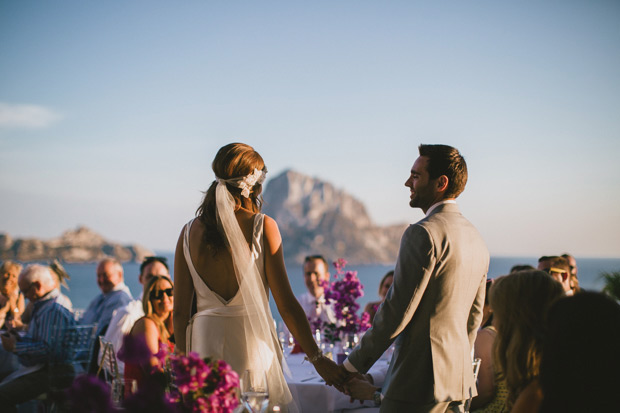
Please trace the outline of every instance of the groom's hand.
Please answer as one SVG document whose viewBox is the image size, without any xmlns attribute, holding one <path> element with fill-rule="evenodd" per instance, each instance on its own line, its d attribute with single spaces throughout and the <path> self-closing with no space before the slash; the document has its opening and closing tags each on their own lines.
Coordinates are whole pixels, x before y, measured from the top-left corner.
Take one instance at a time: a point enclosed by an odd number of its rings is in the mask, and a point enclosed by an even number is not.
<svg viewBox="0 0 620 413">
<path fill-rule="evenodd" d="M 372 400 L 375 392 L 380 388 L 373 385 L 367 378 L 362 375 L 357 375 L 345 384 L 345 393 L 351 397 L 351 403 L 358 399 L 362 404 L 364 400 Z"/>
<path fill-rule="evenodd" d="M 338 368 L 342 377 L 344 377 L 344 381 L 336 387 L 337 389 L 343 393 L 348 394 L 346 391 L 346 387 L 347 383 L 354 379 L 362 379 L 365 377 L 361 373 L 357 372 L 352 372 L 346 369 L 343 364 L 338 364 Z"/>
</svg>

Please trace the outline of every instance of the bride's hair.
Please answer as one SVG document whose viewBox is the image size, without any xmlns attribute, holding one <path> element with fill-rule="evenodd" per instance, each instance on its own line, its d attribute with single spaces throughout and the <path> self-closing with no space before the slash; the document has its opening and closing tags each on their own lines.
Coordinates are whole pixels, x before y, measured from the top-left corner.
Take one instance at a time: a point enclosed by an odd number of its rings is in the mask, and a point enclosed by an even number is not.
<svg viewBox="0 0 620 413">
<path fill-rule="evenodd" d="M 232 143 L 220 148 L 212 164 L 212 168 L 217 178 L 225 180 L 243 177 L 253 173 L 255 169 L 263 170 L 265 166 L 263 159 L 251 146 L 241 143 Z M 213 181 L 206 193 L 201 204 L 196 212 L 201 222 L 205 225 L 204 240 L 208 248 L 215 253 L 219 249 L 226 246 L 224 238 L 216 216 L 216 204 L 215 194 L 217 181 Z M 256 213 L 260 212 L 262 204 L 261 194 L 263 185 L 257 182 L 252 188 L 247 199 L 241 195 L 241 189 L 226 182 L 227 188 L 235 201 L 235 209 L 243 208 Z"/>
</svg>

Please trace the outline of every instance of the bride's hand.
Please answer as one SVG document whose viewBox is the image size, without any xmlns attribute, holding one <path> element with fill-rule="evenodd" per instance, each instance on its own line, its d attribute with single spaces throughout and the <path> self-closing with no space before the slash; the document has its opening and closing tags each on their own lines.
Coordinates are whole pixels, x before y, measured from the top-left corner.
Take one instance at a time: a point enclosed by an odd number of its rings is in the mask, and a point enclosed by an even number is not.
<svg viewBox="0 0 620 413">
<path fill-rule="evenodd" d="M 338 365 L 326 357 L 320 357 L 313 365 L 318 373 L 325 381 L 327 385 L 332 385 L 342 392 L 344 388 L 343 385 L 348 379 L 351 374 L 342 366 Z"/>
</svg>

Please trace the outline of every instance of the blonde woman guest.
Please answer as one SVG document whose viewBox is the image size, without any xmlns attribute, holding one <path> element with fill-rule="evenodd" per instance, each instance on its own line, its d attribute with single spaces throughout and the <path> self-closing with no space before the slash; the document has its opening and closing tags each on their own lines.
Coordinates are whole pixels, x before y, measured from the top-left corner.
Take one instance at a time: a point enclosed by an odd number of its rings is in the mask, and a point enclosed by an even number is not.
<svg viewBox="0 0 620 413">
<path fill-rule="evenodd" d="M 129 334 L 134 337 L 140 337 L 145 340 L 147 346 L 153 355 L 159 352 L 163 344 L 167 345 L 170 352 L 175 348 L 171 340 L 173 333 L 172 314 L 174 302 L 173 294 L 173 284 L 169 276 L 157 275 L 151 278 L 144 287 L 142 302 L 145 315 L 136 321 Z M 163 368 L 159 364 L 157 357 L 153 356 L 150 360 L 149 364 L 140 366 L 130 362 L 125 362 L 125 379 L 135 379 L 138 383 L 138 387 L 148 377 L 153 370 Z"/>
<path fill-rule="evenodd" d="M 270 291 L 287 327 L 327 384 L 341 383 L 345 376 L 332 361 L 323 356 L 313 338 L 308 321 L 290 286 L 283 258 L 281 234 L 275 221 L 261 213 L 261 191 L 267 170 L 262 157 L 250 145 L 233 143 L 220 148 L 211 165 L 216 178 L 211 184 L 196 215 L 182 230 L 177 245 L 174 270 L 176 287 L 174 317 L 175 337 L 179 351 L 195 351 L 202 355 L 224 360 L 240 375 L 247 369 L 258 369 L 266 372 L 269 389 L 270 410 L 277 404 L 284 411 L 297 410 L 283 374 L 283 360 L 268 302 Z M 190 320 L 191 302 L 195 293 L 197 312 Z"/>
<path fill-rule="evenodd" d="M 7 332 L 3 330 L 12 330 L 17 324 L 21 325 L 21 318 L 24 312 L 25 306 L 24 294 L 18 289 L 18 277 L 22 269 L 22 265 L 14 261 L 6 260 L 0 267 L 0 327 L 5 334 Z M 19 362 L 17 356 L 11 352 L 7 351 L 0 345 L 0 382 L 11 373 L 19 368 Z"/>
<path fill-rule="evenodd" d="M 543 271 L 534 270 L 518 272 L 496 279 L 491 289 L 490 304 L 494 312 L 494 324 L 497 329 L 494 346 L 494 361 L 506 382 L 508 393 L 506 408 L 513 413 L 537 412 L 542 401 L 542 393 L 539 382 L 540 367 L 546 314 L 551 305 L 565 294 L 562 285 Z"/>
<path fill-rule="evenodd" d="M 368 313 L 370 317 L 370 321 L 371 323 L 379 307 L 384 300 L 393 282 L 394 271 L 392 270 L 383 276 L 380 282 L 378 292 L 380 299 L 379 301 L 371 302 L 367 303 L 364 309 L 364 312 Z"/>
<path fill-rule="evenodd" d="M 22 265 L 13 261 L 7 260 L 0 267 L 0 328 L 8 328 L 4 321 L 11 321 L 21 324 L 21 317 L 25 308 L 25 304 L 24 295 L 19 291 L 18 284 L 18 277 L 22 269 Z"/>
</svg>

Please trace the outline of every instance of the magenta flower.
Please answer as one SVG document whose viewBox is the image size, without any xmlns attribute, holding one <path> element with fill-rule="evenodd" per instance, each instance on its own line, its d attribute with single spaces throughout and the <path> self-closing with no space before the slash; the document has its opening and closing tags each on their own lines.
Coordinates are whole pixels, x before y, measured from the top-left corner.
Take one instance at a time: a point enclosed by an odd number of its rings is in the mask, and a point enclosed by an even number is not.
<svg viewBox="0 0 620 413">
<path fill-rule="evenodd" d="M 182 407 L 183 411 L 190 412 L 219 412 L 230 413 L 237 407 L 239 403 L 235 389 L 240 385 L 238 376 L 227 363 L 221 360 L 201 359 L 196 352 L 188 355 L 169 355 L 170 365 L 172 369 L 172 389 L 169 395 L 168 400 Z"/>
</svg>

